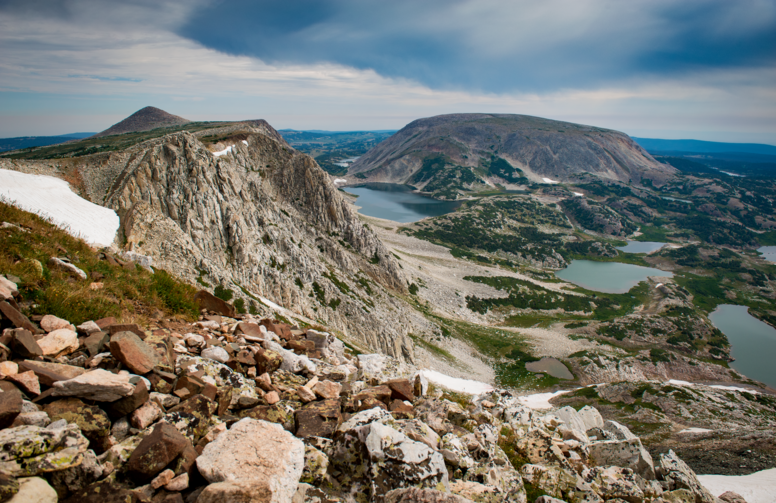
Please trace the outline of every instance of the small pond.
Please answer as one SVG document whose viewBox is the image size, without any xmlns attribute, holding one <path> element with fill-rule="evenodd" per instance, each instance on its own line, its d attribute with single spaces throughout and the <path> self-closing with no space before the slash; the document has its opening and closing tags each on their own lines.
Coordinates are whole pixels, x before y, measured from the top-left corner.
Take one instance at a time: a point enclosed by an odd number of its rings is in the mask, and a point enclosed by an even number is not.
<svg viewBox="0 0 776 503">
<path fill-rule="evenodd" d="M 776 388 L 776 365 L 774 365 L 774 356 L 776 356 L 776 329 L 749 314 L 746 306 L 722 304 L 708 316 L 712 323 L 727 336 L 732 348 L 731 354 L 735 361 L 730 364 L 732 368 L 750 378 L 764 383 L 771 387 Z"/>
<path fill-rule="evenodd" d="M 628 253 L 649 253 L 657 250 L 663 247 L 667 243 L 659 242 L 648 242 L 632 241 L 628 241 L 627 245 L 622 247 L 618 247 L 615 249 Z"/>
<path fill-rule="evenodd" d="M 554 377 L 562 379 L 574 379 L 573 375 L 563 363 L 554 358 L 545 357 L 537 361 L 531 362 L 525 364 L 526 369 L 535 373 L 546 373 Z"/>
<path fill-rule="evenodd" d="M 776 263 L 776 246 L 764 246 L 757 249 L 762 254 L 764 259 L 772 262 Z"/>
<path fill-rule="evenodd" d="M 344 187 L 343 190 L 358 197 L 355 203 L 359 208 L 359 212 L 364 215 L 405 223 L 417 221 L 427 217 L 439 216 L 456 210 L 463 203 L 459 201 L 441 201 L 413 192 L 413 188 L 407 185 L 380 183 L 370 183 L 359 186 Z"/>
<path fill-rule="evenodd" d="M 692 201 L 683 199 L 676 198 L 668 196 L 661 196 L 663 199 L 672 201 L 681 202 L 689 204 L 693 204 Z"/>
<path fill-rule="evenodd" d="M 673 277 L 672 273 L 653 268 L 615 262 L 601 262 L 585 260 L 573 260 L 567 268 L 555 273 L 558 278 L 578 285 L 586 289 L 608 293 L 625 293 L 642 281 L 646 280 L 648 276 L 656 276 Z"/>
</svg>

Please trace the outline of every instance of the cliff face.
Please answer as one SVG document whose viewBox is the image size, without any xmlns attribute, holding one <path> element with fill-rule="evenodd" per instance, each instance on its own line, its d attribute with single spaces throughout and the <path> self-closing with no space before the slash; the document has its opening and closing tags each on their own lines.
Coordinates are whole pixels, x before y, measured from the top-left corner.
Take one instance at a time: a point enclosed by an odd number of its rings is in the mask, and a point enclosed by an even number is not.
<svg viewBox="0 0 776 503">
<path fill-rule="evenodd" d="M 451 114 L 416 120 L 371 150 L 350 167 L 349 173 L 367 181 L 380 182 L 407 183 L 423 188 L 440 181 L 439 176 L 434 174 L 432 159 L 437 158 L 449 174 L 452 168 L 459 170 L 454 177 L 466 188 L 474 188 L 487 177 L 509 183 L 520 183 L 519 179 L 537 181 L 545 177 L 558 181 L 572 181 L 577 174 L 589 173 L 608 179 L 638 182 L 642 179 L 660 180 L 672 174 L 675 170 L 657 162 L 624 133 L 600 128 L 520 115 L 492 114 Z M 512 166 L 492 163 L 499 158 Z M 466 174 L 465 169 L 473 169 L 472 175 Z"/>
<path fill-rule="evenodd" d="M 58 175 L 70 180 L 88 199 L 116 210 L 122 221 L 119 240 L 124 248 L 153 257 L 155 264 L 195 284 L 226 287 L 261 314 L 270 314 L 266 304 L 260 301 L 260 296 L 306 318 L 311 323 L 320 323 L 341 332 L 345 339 L 363 347 L 412 360 L 412 345 L 406 334 L 430 329 L 426 321 L 393 295 L 404 292 L 407 284 L 396 262 L 379 239 L 365 227 L 313 159 L 290 148 L 268 124 L 250 122 L 200 133 L 202 138 L 184 132 L 161 137 L 115 153 L 59 161 L 16 163 L 8 168 Z M 229 152 L 219 156 L 213 154 L 230 148 Z"/>
</svg>

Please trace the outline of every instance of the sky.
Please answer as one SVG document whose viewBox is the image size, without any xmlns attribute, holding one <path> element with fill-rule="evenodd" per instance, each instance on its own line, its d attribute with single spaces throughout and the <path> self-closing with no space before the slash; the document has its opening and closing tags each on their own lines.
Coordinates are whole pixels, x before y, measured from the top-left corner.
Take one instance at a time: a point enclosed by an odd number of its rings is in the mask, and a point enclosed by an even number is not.
<svg viewBox="0 0 776 503">
<path fill-rule="evenodd" d="M 277 129 L 361 130 L 398 129 L 418 118 L 448 113 L 475 112 L 525 114 L 616 129 L 637 137 L 685 139 L 776 144 L 776 0 L 324 0 L 0 0 L 0 137 L 60 134 L 103 130 L 148 104 L 192 120 L 234 120 L 264 118 Z"/>
</svg>

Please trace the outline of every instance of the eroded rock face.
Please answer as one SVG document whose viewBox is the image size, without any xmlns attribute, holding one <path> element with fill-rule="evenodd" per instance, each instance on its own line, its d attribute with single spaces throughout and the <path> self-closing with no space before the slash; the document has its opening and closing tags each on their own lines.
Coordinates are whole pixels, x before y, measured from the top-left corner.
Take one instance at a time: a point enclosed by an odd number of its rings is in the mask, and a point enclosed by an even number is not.
<svg viewBox="0 0 776 503">
<path fill-rule="evenodd" d="M 305 447 L 302 441 L 296 438 L 277 424 L 246 418 L 234 424 L 230 430 L 221 434 L 212 442 L 207 445 L 197 460 L 197 466 L 200 472 L 211 484 L 222 483 L 231 484 L 228 492 L 237 491 L 241 493 L 245 490 L 230 488 L 234 486 L 239 488 L 262 487 L 269 491 L 271 495 L 266 501 L 279 503 L 290 501 L 296 491 L 304 466 Z"/>
<path fill-rule="evenodd" d="M 685 489 L 691 492 L 695 497 L 697 503 L 715 503 L 716 498 L 699 482 L 694 472 L 671 450 L 666 454 L 661 454 L 656 471 L 660 478 L 666 482 L 669 491 L 680 489 Z"/>
</svg>

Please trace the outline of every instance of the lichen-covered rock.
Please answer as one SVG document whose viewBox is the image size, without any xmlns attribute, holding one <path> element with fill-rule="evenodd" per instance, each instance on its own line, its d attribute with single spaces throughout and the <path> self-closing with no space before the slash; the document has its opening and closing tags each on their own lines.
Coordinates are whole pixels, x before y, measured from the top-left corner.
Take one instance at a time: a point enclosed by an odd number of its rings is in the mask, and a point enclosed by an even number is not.
<svg viewBox="0 0 776 503">
<path fill-rule="evenodd" d="M 295 492 L 305 465 L 305 450 L 303 442 L 276 424 L 263 421 L 246 418 L 234 424 L 230 430 L 221 434 L 212 442 L 206 446 L 196 462 L 199 471 L 211 484 L 220 483 L 227 483 L 240 487 L 263 486 L 270 490 L 271 496 L 267 501 L 280 503 L 290 501 Z"/>
<path fill-rule="evenodd" d="M 257 406 L 250 409 L 245 409 L 240 411 L 240 418 L 248 417 L 254 419 L 267 421 L 279 424 L 285 429 L 292 432 L 297 430 L 294 412 L 292 408 L 285 403 L 281 402 L 271 405 L 267 405 Z"/>
<path fill-rule="evenodd" d="M 196 395 L 169 410 L 163 417 L 163 421 L 173 426 L 195 443 L 211 429 L 219 420 L 215 414 L 217 410 L 217 403 L 202 395 Z"/>
<path fill-rule="evenodd" d="M 531 428 L 526 436 L 522 438 L 518 441 L 516 446 L 519 452 L 533 464 L 556 464 L 563 467 L 569 468 L 568 462 L 557 444 L 553 440 L 551 435 L 547 430 L 540 428 Z"/>
<path fill-rule="evenodd" d="M 63 419 L 70 423 L 78 425 L 82 434 L 90 441 L 90 447 L 98 452 L 102 452 L 106 447 L 105 442 L 111 431 L 111 423 L 107 414 L 97 406 L 91 406 L 76 398 L 65 398 L 46 405 L 45 410 L 52 422 Z"/>
<path fill-rule="evenodd" d="M 9 475 L 4 473 L 0 473 L 0 501 L 6 501 L 19 491 L 19 481 L 15 478 Z"/>
<path fill-rule="evenodd" d="M 342 415 L 340 409 L 340 401 L 331 399 L 311 403 L 296 411 L 295 415 L 297 426 L 296 435 L 301 438 L 309 436 L 328 437 L 332 436 L 335 431 L 342 421 Z"/>
<path fill-rule="evenodd" d="M 442 455 L 420 442 L 416 442 L 394 429 L 380 422 L 369 424 L 369 431 L 364 441 L 368 457 L 371 494 L 373 498 L 378 498 L 392 489 L 403 487 L 442 488 L 449 490 L 448 475 Z"/>
<path fill-rule="evenodd" d="M 440 491 L 433 489 L 409 488 L 404 488 L 392 490 L 388 492 L 383 499 L 384 503 L 475 503 L 470 500 L 461 496 Z"/>
<path fill-rule="evenodd" d="M 437 433 L 421 420 L 417 419 L 409 419 L 396 421 L 393 426 L 395 428 L 406 435 L 411 439 L 425 444 L 435 450 L 439 450 L 440 437 Z"/>
<path fill-rule="evenodd" d="M 0 430 L 0 445 L 4 446 L 0 451 L 0 471 L 19 477 L 33 476 L 45 473 L 66 469 L 81 463 L 88 446 L 88 441 L 80 432 L 76 424 L 56 425 L 52 423 L 49 427 L 43 428 L 35 426 L 22 426 Z"/>
<path fill-rule="evenodd" d="M 638 476 L 631 469 L 614 466 L 604 468 L 602 467 L 594 467 L 585 473 L 584 480 L 594 488 L 595 492 L 605 500 L 621 499 L 631 503 L 641 503 L 644 499 L 644 494 L 640 487 Z"/>
<path fill-rule="evenodd" d="M 204 371 L 203 381 L 211 383 L 218 387 L 232 387 L 232 395 L 230 407 L 235 407 L 246 408 L 258 404 L 258 397 L 254 385 L 243 375 L 234 371 L 226 365 L 216 361 L 204 358 L 194 356 L 190 356 L 185 358 L 181 365 L 190 373 L 194 373 L 200 370 Z"/>
<path fill-rule="evenodd" d="M 329 459 L 327 455 L 314 447 L 310 445 L 305 445 L 305 464 L 302 475 L 300 479 L 301 482 L 316 485 L 321 485 L 326 476 L 329 464 Z"/>
<path fill-rule="evenodd" d="M 60 499 L 64 498 L 68 495 L 72 493 L 78 492 L 102 477 L 103 469 L 96 456 L 92 450 L 87 450 L 80 465 L 57 471 L 51 474 L 50 481 Z"/>
</svg>

